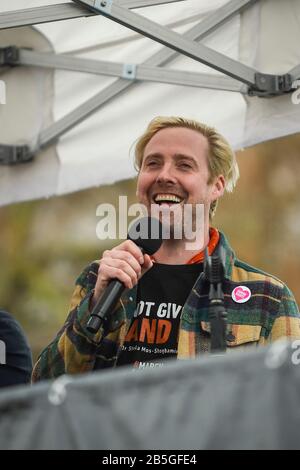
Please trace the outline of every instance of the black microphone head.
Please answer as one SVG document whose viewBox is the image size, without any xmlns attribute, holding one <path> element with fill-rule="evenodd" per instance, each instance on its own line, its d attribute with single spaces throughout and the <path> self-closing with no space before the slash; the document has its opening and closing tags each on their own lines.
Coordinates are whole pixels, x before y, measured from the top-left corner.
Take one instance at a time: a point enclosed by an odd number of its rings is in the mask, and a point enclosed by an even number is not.
<svg viewBox="0 0 300 470">
<path fill-rule="evenodd" d="M 132 241 L 138 246 L 143 249 L 144 253 L 151 255 L 158 251 L 161 246 L 163 240 L 162 236 L 163 232 L 163 227 L 159 219 L 154 218 L 150 217 L 144 217 L 134 222 L 130 227 L 127 238 Z"/>
</svg>

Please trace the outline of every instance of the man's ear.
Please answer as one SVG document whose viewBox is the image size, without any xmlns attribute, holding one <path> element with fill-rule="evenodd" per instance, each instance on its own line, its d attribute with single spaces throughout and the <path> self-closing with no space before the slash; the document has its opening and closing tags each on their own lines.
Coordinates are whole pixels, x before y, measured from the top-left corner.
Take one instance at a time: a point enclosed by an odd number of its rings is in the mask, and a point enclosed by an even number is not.
<svg viewBox="0 0 300 470">
<path fill-rule="evenodd" d="M 225 179 L 223 175 L 219 175 L 215 180 L 213 184 L 212 197 L 212 199 L 213 201 L 218 199 L 222 196 L 223 196 L 225 188 Z"/>
</svg>

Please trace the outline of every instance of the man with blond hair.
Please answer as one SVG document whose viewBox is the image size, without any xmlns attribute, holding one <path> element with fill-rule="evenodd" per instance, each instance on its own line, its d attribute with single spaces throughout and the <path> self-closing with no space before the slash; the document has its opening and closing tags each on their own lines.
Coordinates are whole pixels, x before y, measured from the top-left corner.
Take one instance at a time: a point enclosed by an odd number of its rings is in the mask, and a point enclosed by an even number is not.
<svg viewBox="0 0 300 470">
<path fill-rule="evenodd" d="M 105 251 L 100 261 L 91 263 L 81 274 L 77 280 L 69 315 L 63 327 L 54 340 L 42 353 L 34 369 L 33 381 L 55 377 L 67 373 L 80 373 L 108 367 L 127 365 L 138 368 L 163 366 L 168 358 L 186 359 L 210 351 L 210 333 L 208 287 L 203 275 L 204 249 L 211 255 L 220 246 L 225 253 L 224 303 L 227 314 L 226 342 L 228 351 L 256 345 L 264 345 L 281 337 L 300 338 L 300 325 L 298 307 L 288 287 L 279 280 L 237 259 L 225 236 L 211 225 L 218 201 L 225 191 L 232 191 L 239 176 L 238 168 L 234 153 L 228 143 L 215 129 L 193 120 L 177 117 L 158 117 L 151 121 L 145 132 L 136 143 L 135 155 L 138 172 L 137 199 L 150 212 L 155 207 L 159 213 L 170 213 L 169 221 L 170 237 L 163 240 L 162 246 L 152 257 L 143 253 L 137 245 L 128 239 L 111 250 Z M 105 331 L 94 335 L 87 330 L 87 321 L 94 306 L 112 279 L 118 279 L 127 288 L 111 317 L 111 321 Z M 194 209 L 201 204 L 202 210 L 201 242 L 190 248 L 184 229 L 181 238 L 173 236 L 178 226 L 187 222 L 180 216 L 188 204 Z M 192 210 L 191 226 L 196 224 L 196 210 Z"/>
</svg>

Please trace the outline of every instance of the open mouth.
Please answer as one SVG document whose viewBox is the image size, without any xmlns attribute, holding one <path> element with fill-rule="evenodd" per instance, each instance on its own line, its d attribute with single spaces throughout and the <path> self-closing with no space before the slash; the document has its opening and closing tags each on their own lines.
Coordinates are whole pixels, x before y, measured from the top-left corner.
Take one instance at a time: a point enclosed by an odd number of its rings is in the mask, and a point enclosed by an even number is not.
<svg viewBox="0 0 300 470">
<path fill-rule="evenodd" d="M 174 194 L 170 194 L 160 193 L 161 194 L 156 194 L 153 198 L 154 202 L 159 205 L 166 204 L 168 205 L 177 204 L 181 203 L 183 200 L 183 198 Z"/>
</svg>

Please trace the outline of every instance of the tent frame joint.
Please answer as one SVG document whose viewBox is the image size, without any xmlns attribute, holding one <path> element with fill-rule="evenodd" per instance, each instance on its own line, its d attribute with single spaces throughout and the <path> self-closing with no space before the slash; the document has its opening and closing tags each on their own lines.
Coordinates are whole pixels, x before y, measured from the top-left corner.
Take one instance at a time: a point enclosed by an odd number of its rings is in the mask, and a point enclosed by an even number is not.
<svg viewBox="0 0 300 470">
<path fill-rule="evenodd" d="M 123 65 L 122 74 L 122 78 L 131 80 L 135 80 L 136 78 L 136 71 L 137 67 L 136 64 L 126 63 Z"/>
<path fill-rule="evenodd" d="M 0 66 L 5 66 L 9 65 L 10 66 L 17 65 L 19 61 L 19 48 L 15 46 L 9 46 L 1 48 L 0 49 Z"/>
<path fill-rule="evenodd" d="M 248 92 L 249 96 L 267 97 L 278 96 L 293 91 L 293 82 L 292 75 L 288 73 L 282 75 L 278 75 L 266 74 L 257 72 L 255 75 L 255 87 L 249 87 Z"/>
<path fill-rule="evenodd" d="M 111 11 L 113 0 L 95 0 L 95 4 L 94 7 L 98 9 L 100 11 L 107 12 L 105 13 L 110 13 Z"/>
<path fill-rule="evenodd" d="M 10 145 L 0 144 L 0 165 L 15 165 L 23 163 L 27 163 L 33 160 L 34 156 L 33 152 L 28 145 Z"/>
</svg>

